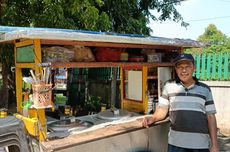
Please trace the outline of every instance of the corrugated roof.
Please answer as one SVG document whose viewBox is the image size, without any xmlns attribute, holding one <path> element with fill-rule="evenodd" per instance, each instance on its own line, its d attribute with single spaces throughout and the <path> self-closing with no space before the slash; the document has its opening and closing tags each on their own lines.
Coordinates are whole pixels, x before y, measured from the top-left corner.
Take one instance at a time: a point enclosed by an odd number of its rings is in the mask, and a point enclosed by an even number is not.
<svg viewBox="0 0 230 152">
<path fill-rule="evenodd" d="M 40 28 L 20 27 L 0 26 L 0 42 L 4 42 L 11 41 L 17 39 L 35 39 L 56 40 L 70 40 L 74 41 L 74 40 L 78 41 L 99 42 L 123 43 L 138 44 L 158 45 L 173 46 L 186 48 L 193 47 L 202 47 L 206 45 L 202 42 L 198 42 L 190 39 L 166 38 L 162 37 L 148 36 L 133 34 L 122 34 L 107 32 L 96 32 L 92 31 L 74 30 L 67 29 L 45 28 Z"/>
</svg>

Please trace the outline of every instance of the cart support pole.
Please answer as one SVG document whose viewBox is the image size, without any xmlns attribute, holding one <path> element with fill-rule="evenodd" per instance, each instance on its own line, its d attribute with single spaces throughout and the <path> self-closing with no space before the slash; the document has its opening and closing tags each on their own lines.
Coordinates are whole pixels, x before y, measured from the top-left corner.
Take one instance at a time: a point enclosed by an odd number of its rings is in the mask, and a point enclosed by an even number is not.
<svg viewBox="0 0 230 152">
<path fill-rule="evenodd" d="M 16 69 L 15 73 L 16 81 L 16 93 L 17 107 L 17 111 L 19 114 L 23 114 L 22 109 L 22 94 L 23 96 L 22 89 L 23 85 L 22 76 L 22 69 L 25 68 L 33 68 L 35 71 L 35 75 L 36 75 L 40 73 L 42 68 L 38 65 L 42 62 L 41 49 L 41 44 L 40 40 L 36 40 L 38 39 L 34 40 L 26 40 L 18 42 L 15 41 L 14 43 L 15 45 L 14 49 L 15 59 L 15 65 Z M 35 130 L 38 130 L 39 134 L 38 137 L 39 141 L 44 141 L 46 138 L 46 125 L 45 110 L 43 109 L 29 109 L 28 112 L 29 113 L 28 122 L 30 122 L 30 118 L 32 122 L 36 121 L 35 120 L 39 121 L 37 123 L 25 123 L 26 127 L 26 128 L 33 129 L 28 131 L 29 133 L 34 131 Z M 33 47 L 34 56 L 33 54 L 34 62 L 32 63 L 27 63 L 17 62 L 17 48 L 28 46 L 33 44 L 34 48 Z M 35 134 L 30 134 L 33 135 L 37 135 Z M 33 125 L 36 124 L 38 125 Z"/>
</svg>

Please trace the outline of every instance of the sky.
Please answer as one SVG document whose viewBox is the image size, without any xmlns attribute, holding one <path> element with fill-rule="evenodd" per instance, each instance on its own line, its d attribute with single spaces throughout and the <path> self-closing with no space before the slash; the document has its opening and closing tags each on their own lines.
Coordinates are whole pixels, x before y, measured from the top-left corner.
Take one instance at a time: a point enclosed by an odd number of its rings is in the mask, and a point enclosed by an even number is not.
<svg viewBox="0 0 230 152">
<path fill-rule="evenodd" d="M 152 36 L 156 36 L 172 38 L 178 38 L 191 39 L 195 40 L 201 35 L 202 35 L 209 24 L 213 24 L 216 25 L 217 29 L 221 31 L 221 32 L 229 37 L 230 37 L 230 0 L 188 0 L 181 2 L 181 4 L 177 6 L 176 7 L 177 11 L 181 14 L 185 22 L 189 23 L 189 26 L 187 28 L 183 27 L 181 27 L 180 23 L 176 23 L 171 21 L 166 21 L 161 23 L 159 22 L 151 21 L 149 25 L 153 31 L 151 34 Z"/>
</svg>

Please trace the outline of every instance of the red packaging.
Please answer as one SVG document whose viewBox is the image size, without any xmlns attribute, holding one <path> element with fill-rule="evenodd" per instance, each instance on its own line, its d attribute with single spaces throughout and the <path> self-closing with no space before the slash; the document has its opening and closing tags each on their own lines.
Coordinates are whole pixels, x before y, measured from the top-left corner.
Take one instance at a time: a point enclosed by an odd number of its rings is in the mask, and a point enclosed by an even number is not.
<svg viewBox="0 0 230 152">
<path fill-rule="evenodd" d="M 122 52 L 122 48 L 113 48 L 103 47 L 99 47 L 97 48 L 96 49 L 96 60 L 102 62 L 115 62 L 120 60 L 120 57 Z"/>
</svg>

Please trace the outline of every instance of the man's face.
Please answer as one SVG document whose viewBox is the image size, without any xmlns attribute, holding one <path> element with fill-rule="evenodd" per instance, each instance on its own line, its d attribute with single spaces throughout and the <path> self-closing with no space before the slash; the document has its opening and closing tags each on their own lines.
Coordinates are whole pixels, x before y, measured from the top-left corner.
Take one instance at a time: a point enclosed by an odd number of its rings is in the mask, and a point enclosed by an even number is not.
<svg viewBox="0 0 230 152">
<path fill-rule="evenodd" d="M 180 80 L 184 83 L 190 83 L 191 81 L 192 79 L 193 81 L 193 72 L 195 71 L 195 67 L 193 63 L 189 61 L 182 61 L 178 63 L 177 63 L 175 67 L 176 71 L 177 74 Z"/>
</svg>

